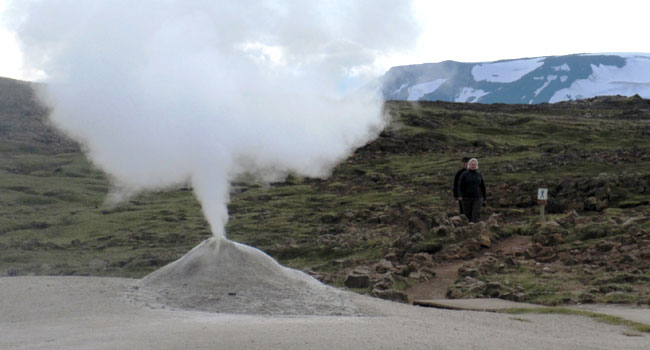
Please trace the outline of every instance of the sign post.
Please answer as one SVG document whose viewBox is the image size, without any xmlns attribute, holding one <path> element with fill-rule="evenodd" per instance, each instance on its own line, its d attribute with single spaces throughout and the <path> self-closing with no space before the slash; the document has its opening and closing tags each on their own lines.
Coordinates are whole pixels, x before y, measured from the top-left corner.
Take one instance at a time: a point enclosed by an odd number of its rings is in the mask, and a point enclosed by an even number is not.
<svg viewBox="0 0 650 350">
<path fill-rule="evenodd" d="M 540 207 L 540 216 L 543 221 L 545 219 L 544 214 L 545 207 L 547 202 L 548 193 L 548 189 L 546 188 L 539 188 L 538 191 L 537 202 Z"/>
</svg>

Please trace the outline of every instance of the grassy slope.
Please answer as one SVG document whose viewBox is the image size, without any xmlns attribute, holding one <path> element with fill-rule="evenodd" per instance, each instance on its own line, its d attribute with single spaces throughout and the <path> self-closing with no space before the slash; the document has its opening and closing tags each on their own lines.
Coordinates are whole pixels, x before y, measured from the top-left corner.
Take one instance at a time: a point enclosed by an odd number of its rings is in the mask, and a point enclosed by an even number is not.
<svg viewBox="0 0 650 350">
<path fill-rule="evenodd" d="M 286 182 L 271 185 L 239 184 L 233 194 L 227 231 L 230 238 L 261 248 L 288 266 L 333 274 L 327 282 L 337 284 L 342 282 L 336 271 L 349 266 L 369 264 L 380 259 L 409 228 L 409 219 L 415 216 L 436 218 L 453 214 L 456 209 L 450 197 L 450 183 L 462 155 L 473 155 L 481 157 L 481 169 L 496 199 L 500 184 L 515 188 L 527 183 L 542 184 L 569 178 L 579 180 L 595 178 L 600 173 L 620 174 L 649 173 L 650 163 L 634 155 L 650 153 L 649 125 L 646 107 L 637 107 L 639 100 L 623 98 L 613 104 L 583 103 L 547 106 L 487 106 L 458 104 L 389 102 L 386 107 L 394 121 L 378 140 L 364 147 L 335 169 L 331 177 L 325 180 L 290 177 Z M 108 208 L 102 203 L 110 185 L 105 176 L 87 162 L 76 146 L 46 127 L 42 120 L 46 111 L 34 105 L 28 92 L 2 80 L 0 95 L 5 101 L 0 108 L 0 274 L 80 274 L 140 277 L 185 253 L 210 234 L 197 202 L 188 188 L 145 194 L 115 208 Z M 503 230 L 523 232 L 528 219 L 534 216 L 535 207 L 494 206 L 486 211 L 504 214 Z M 610 211 L 627 200 L 637 207 L 622 210 L 642 213 L 648 206 L 639 205 L 650 199 L 650 190 L 634 193 L 622 188 L 619 201 L 610 205 Z M 426 236 L 424 242 L 444 246 L 453 243 L 449 237 Z M 615 163 L 606 157 L 615 153 L 624 155 Z"/>
</svg>

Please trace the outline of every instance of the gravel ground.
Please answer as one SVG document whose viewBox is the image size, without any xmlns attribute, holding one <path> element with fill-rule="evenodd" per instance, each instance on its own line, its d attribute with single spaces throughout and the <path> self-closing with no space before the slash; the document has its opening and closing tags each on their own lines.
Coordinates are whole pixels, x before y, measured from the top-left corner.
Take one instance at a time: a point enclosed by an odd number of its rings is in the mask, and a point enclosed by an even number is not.
<svg viewBox="0 0 650 350">
<path fill-rule="evenodd" d="M 636 336 L 624 327 L 603 324 L 584 317 L 557 315 L 510 315 L 482 312 L 440 310 L 399 304 L 350 294 L 351 299 L 364 316 L 294 316 L 244 315 L 153 308 L 129 296 L 141 281 L 129 279 L 83 277 L 2 277 L 0 281 L 0 349 L 329 349 L 604 349 L 649 349 L 650 336 L 643 334 Z"/>
<path fill-rule="evenodd" d="M 259 250 L 220 238 L 210 238 L 183 257 L 140 280 L 90 277 L 0 277 L 0 349 L 301 349 L 629 349 L 650 349 L 650 336 L 621 327 L 602 324 L 585 317 L 558 315 L 509 315 L 484 312 L 443 310 L 393 303 L 339 290 L 322 284 L 304 273 L 284 267 Z"/>
</svg>

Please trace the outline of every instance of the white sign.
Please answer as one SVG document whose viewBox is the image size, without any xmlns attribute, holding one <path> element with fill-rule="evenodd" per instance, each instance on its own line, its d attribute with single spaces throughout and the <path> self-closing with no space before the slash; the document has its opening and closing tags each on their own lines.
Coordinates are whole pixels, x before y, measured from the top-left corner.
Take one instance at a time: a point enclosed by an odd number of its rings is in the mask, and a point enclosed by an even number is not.
<svg viewBox="0 0 650 350">
<path fill-rule="evenodd" d="M 538 191 L 538 200 L 547 200 L 548 190 L 545 188 L 539 188 Z"/>
</svg>

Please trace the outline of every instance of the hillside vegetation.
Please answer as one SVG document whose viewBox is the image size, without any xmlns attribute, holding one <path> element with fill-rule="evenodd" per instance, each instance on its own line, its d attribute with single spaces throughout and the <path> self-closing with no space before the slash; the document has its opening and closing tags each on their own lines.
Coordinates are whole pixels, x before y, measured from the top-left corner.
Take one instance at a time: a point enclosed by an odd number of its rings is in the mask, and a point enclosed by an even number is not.
<svg viewBox="0 0 650 350">
<path fill-rule="evenodd" d="M 436 280 L 437 267 L 454 263 L 459 265 L 456 278 L 446 291 L 448 297 L 488 296 L 550 304 L 581 302 L 650 302 L 650 101 L 635 97 L 605 97 L 550 105 L 481 105 L 477 104 L 386 102 L 385 109 L 393 121 L 378 139 L 356 151 L 325 180 L 289 176 L 282 184 L 234 183 L 227 230 L 228 238 L 260 248 L 287 266 L 302 269 L 325 282 L 385 298 L 406 301 L 410 289 Z M 106 176 L 87 162 L 78 145 L 55 132 L 45 121 L 47 110 L 35 103 L 29 84 L 0 78 L 0 275 L 48 274 L 141 277 L 186 253 L 211 234 L 190 188 L 143 194 L 114 208 L 103 202 L 110 186 Z M 488 187 L 488 201 L 481 224 L 466 224 L 451 196 L 451 185 L 462 156 L 477 156 Z M 539 187 L 548 188 L 550 196 L 545 221 L 540 220 L 535 196 Z M 495 248 L 515 236 L 521 245 Z"/>
</svg>

